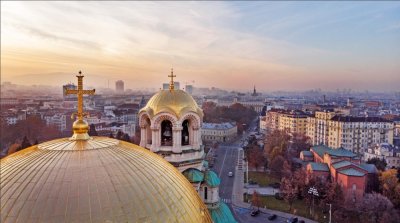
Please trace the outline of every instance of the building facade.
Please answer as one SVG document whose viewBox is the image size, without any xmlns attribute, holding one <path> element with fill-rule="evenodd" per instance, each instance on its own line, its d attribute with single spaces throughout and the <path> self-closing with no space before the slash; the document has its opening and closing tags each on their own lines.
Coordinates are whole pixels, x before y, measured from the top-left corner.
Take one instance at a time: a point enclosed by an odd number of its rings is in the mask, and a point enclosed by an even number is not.
<svg viewBox="0 0 400 223">
<path fill-rule="evenodd" d="M 308 116 L 303 112 L 299 110 L 294 110 L 290 111 L 286 111 L 279 114 L 278 121 L 279 125 L 278 128 L 279 130 L 284 131 L 291 135 L 296 134 L 300 134 L 304 135 L 306 134 L 307 124 L 307 118 Z"/>
<path fill-rule="evenodd" d="M 300 154 L 300 159 L 306 162 L 307 178 L 308 180 L 312 177 L 317 177 L 323 180 L 329 180 L 338 184 L 342 190 L 346 201 L 355 202 L 361 200 L 365 193 L 370 193 L 377 183 L 372 179 L 376 179 L 377 173 L 378 172 L 374 164 L 361 164 L 360 158 L 354 153 L 343 148 L 333 149 L 323 145 L 318 146 L 314 146 L 308 151 L 302 151 Z"/>
<path fill-rule="evenodd" d="M 335 112 L 327 111 L 316 111 L 314 116 L 310 117 L 307 118 L 307 129 L 306 134 L 310 139 L 310 143 L 313 145 L 318 145 L 323 144 L 327 145 L 329 140 L 328 133 L 328 122 L 331 118 L 335 116 Z"/>
<path fill-rule="evenodd" d="M 201 131 L 201 137 L 203 141 L 208 142 L 229 142 L 235 139 L 237 135 L 237 127 L 236 123 L 233 123 L 228 122 L 224 123 L 203 123 Z"/>
<path fill-rule="evenodd" d="M 375 144 L 380 143 L 386 143 L 393 144 L 393 123 L 384 119 L 375 117 L 353 117 L 349 116 L 345 117 L 339 116 L 335 116 L 328 121 L 328 146 L 333 148 L 337 148 L 341 147 L 359 154 L 361 154 L 370 147 Z"/>
<path fill-rule="evenodd" d="M 117 80 L 115 84 L 116 84 L 116 92 L 120 94 L 124 93 L 124 82 L 121 80 Z"/>
<path fill-rule="evenodd" d="M 364 161 L 367 161 L 373 158 L 377 158 L 383 160 L 385 160 L 387 164 L 387 169 L 392 168 L 399 168 L 400 166 L 400 148 L 399 148 L 387 143 L 379 143 L 381 144 L 376 144 L 367 149 L 364 153 L 363 156 Z"/>
</svg>

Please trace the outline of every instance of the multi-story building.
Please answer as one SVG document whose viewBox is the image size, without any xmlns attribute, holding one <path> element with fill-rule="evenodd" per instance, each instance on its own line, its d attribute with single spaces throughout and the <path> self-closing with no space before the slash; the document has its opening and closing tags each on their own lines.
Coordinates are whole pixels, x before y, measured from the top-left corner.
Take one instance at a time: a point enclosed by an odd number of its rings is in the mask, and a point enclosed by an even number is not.
<svg viewBox="0 0 400 223">
<path fill-rule="evenodd" d="M 67 130 L 66 129 L 66 115 L 62 114 L 47 114 L 43 115 L 43 117 L 44 121 L 45 120 L 47 125 L 51 125 L 56 127 L 61 131 Z"/>
<path fill-rule="evenodd" d="M 380 143 L 386 143 L 393 144 L 393 123 L 387 120 L 381 118 L 375 117 L 350 117 L 352 116 L 345 117 L 339 116 L 335 116 L 328 121 L 328 142 L 327 144 L 329 147 L 336 148 L 342 147 L 348 150 L 355 152 L 359 154 L 365 152 L 363 151 L 375 144 Z"/>
<path fill-rule="evenodd" d="M 308 115 L 303 112 L 299 110 L 291 110 L 293 111 L 288 111 L 280 113 L 278 120 L 278 129 L 284 131 L 285 131 L 289 134 L 306 134 L 307 124 L 307 119 Z"/>
<path fill-rule="evenodd" d="M 118 80 L 117 82 L 116 80 L 116 92 L 120 94 L 124 93 L 124 82 L 122 80 Z"/>
<path fill-rule="evenodd" d="M 201 130 L 201 136 L 203 141 L 208 142 L 228 142 L 234 140 L 237 135 L 237 127 L 236 123 L 233 123 L 228 122 L 224 123 L 203 123 Z"/>
<path fill-rule="evenodd" d="M 323 145 L 311 147 L 310 151 L 302 151 L 300 154 L 300 158 L 306 163 L 305 165 L 307 172 L 307 180 L 314 176 L 324 180 L 330 179 L 332 182 L 336 182 L 341 188 L 347 201 L 355 202 L 362 199 L 362 198 L 365 193 L 369 193 L 373 190 L 376 190 L 377 184 L 376 180 L 377 178 L 377 170 L 374 164 L 361 164 L 359 157 L 355 154 L 343 148 L 333 149 Z"/>
<path fill-rule="evenodd" d="M 286 110 L 280 109 L 274 109 L 274 108 L 268 111 L 267 110 L 266 117 L 266 126 L 267 130 L 271 131 L 279 129 L 279 118 L 280 114 L 284 112 Z"/>
<path fill-rule="evenodd" d="M 266 116 L 260 116 L 259 119 L 259 127 L 260 131 L 266 131 L 267 129 L 267 127 Z"/>
<path fill-rule="evenodd" d="M 307 129 L 306 134 L 310 139 L 310 143 L 313 145 L 318 145 L 323 144 L 328 145 L 328 121 L 335 116 L 335 112 L 329 111 L 316 111 L 314 116 L 310 117 L 307 118 Z"/>
<path fill-rule="evenodd" d="M 387 143 L 379 143 L 381 144 L 376 144 L 367 149 L 364 153 L 363 159 L 366 161 L 373 158 L 377 158 L 383 160 L 385 160 L 387 164 L 387 168 L 396 168 L 400 167 L 400 148 L 399 148 Z"/>
<path fill-rule="evenodd" d="M 75 101 L 77 100 L 77 96 L 74 94 L 66 94 L 66 90 L 68 89 L 71 90 L 76 90 L 77 88 L 78 87 L 74 84 L 70 83 L 69 84 L 63 85 L 63 99 L 67 101 Z"/>
</svg>

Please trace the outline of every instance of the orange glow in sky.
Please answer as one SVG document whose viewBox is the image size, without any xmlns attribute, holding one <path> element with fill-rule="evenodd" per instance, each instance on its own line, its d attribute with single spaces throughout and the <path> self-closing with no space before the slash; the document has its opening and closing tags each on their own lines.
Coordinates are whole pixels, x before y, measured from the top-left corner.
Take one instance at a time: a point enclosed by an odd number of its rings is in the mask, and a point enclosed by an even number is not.
<svg viewBox="0 0 400 223">
<path fill-rule="evenodd" d="M 93 86 L 105 87 L 109 81 L 124 80 L 127 88 L 159 88 L 162 82 L 168 82 L 169 69 L 173 67 L 180 83 L 192 83 L 196 86 L 212 86 L 230 89 L 252 89 L 254 83 L 260 91 L 279 90 L 303 90 L 319 88 L 330 90 L 349 88 L 360 90 L 397 90 L 400 82 L 400 3 L 394 2 L 376 5 L 372 2 L 347 3 L 301 2 L 296 3 L 278 2 L 183 2 L 1 2 L 1 80 L 21 84 L 35 84 L 60 85 L 73 80 L 77 70 L 82 70 L 92 81 Z M 310 14 L 307 10 L 311 7 L 318 13 Z"/>
</svg>

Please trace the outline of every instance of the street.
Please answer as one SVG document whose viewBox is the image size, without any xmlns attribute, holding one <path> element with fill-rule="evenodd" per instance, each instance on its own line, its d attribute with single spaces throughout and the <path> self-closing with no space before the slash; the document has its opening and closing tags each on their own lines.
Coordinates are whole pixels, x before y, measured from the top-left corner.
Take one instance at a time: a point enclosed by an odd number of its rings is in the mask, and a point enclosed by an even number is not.
<svg viewBox="0 0 400 223">
<path fill-rule="evenodd" d="M 221 200 L 227 204 L 231 210 L 234 215 L 235 219 L 239 222 L 247 223 L 272 222 L 285 222 L 286 218 L 283 218 L 278 216 L 275 220 L 271 221 L 268 220 L 269 214 L 261 212 L 258 216 L 252 217 L 250 214 L 251 210 L 247 208 L 240 207 L 232 205 L 232 196 L 234 180 L 236 176 L 235 172 L 238 161 L 238 152 L 240 147 L 241 141 L 247 138 L 252 129 L 254 129 L 257 124 L 256 120 L 251 123 L 248 131 L 241 137 L 233 143 L 220 144 L 218 148 L 214 151 L 216 156 L 214 165 L 212 169 L 221 178 L 221 183 L 219 188 L 219 192 Z M 232 177 L 228 176 L 228 172 L 233 172 L 234 175 Z"/>
</svg>

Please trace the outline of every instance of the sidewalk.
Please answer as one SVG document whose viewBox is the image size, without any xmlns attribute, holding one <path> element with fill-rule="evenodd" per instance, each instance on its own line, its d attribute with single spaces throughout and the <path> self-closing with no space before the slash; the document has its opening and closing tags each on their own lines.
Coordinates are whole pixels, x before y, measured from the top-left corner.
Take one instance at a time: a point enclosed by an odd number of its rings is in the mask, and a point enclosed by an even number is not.
<svg viewBox="0 0 400 223">
<path fill-rule="evenodd" d="M 238 160 L 237 165 L 235 169 L 235 177 L 233 186 L 232 203 L 233 206 L 249 209 L 251 208 L 249 203 L 247 203 L 243 202 L 244 186 L 244 163 L 243 158 L 244 154 L 243 149 L 239 149 Z M 260 208 L 261 212 L 269 214 L 275 214 L 278 216 L 288 219 L 295 216 L 292 214 L 273 210 L 270 209 Z M 308 223 L 317 223 L 317 222 L 310 219 L 305 218 L 301 216 L 296 216 L 297 217 L 299 221 L 303 220 Z"/>
</svg>

